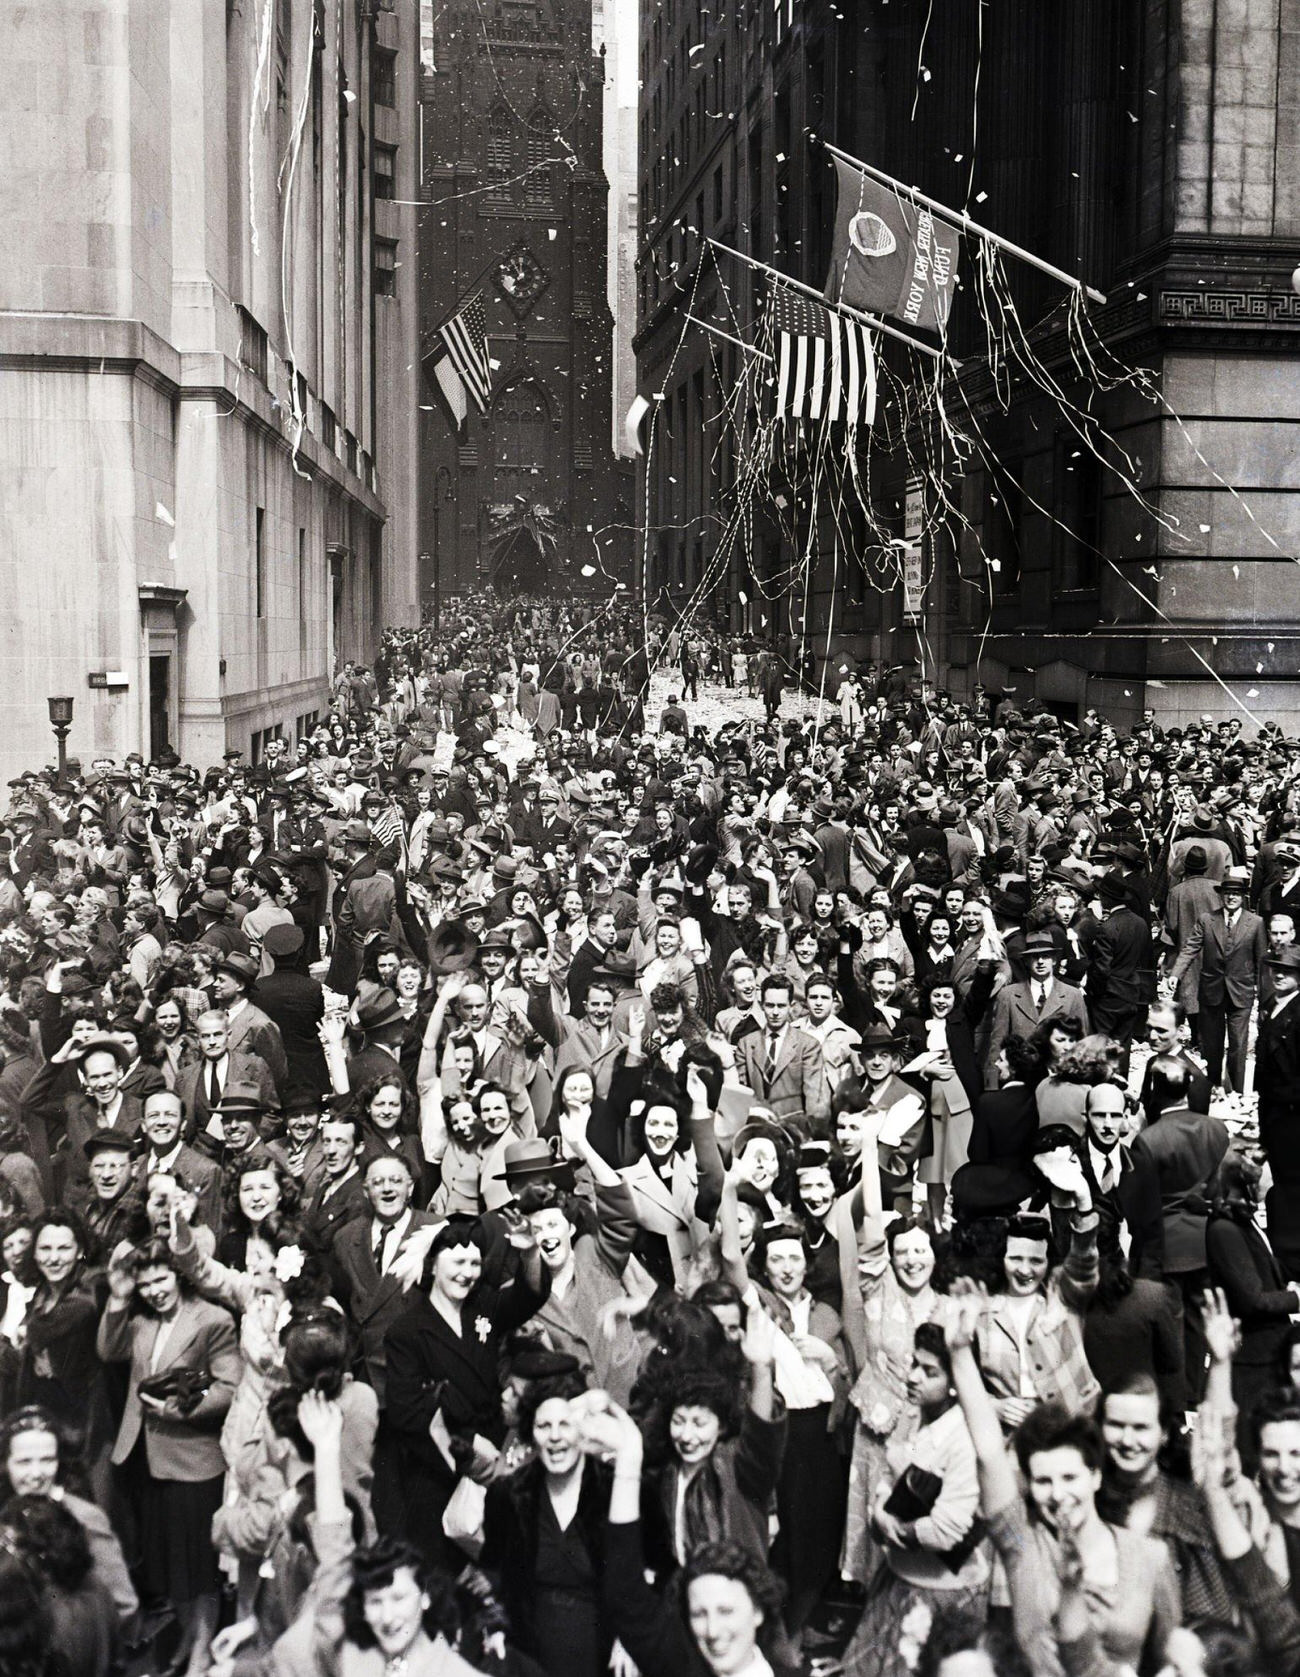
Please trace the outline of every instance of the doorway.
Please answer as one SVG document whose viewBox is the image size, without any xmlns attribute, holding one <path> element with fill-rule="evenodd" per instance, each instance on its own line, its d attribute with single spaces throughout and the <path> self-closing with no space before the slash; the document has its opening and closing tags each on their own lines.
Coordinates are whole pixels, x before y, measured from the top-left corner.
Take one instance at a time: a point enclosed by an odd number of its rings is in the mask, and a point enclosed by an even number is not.
<svg viewBox="0 0 1300 1677">
<path fill-rule="evenodd" d="M 149 735 L 151 760 L 155 761 L 170 748 L 169 726 L 171 659 L 169 654 L 152 654 L 149 659 Z"/>
</svg>

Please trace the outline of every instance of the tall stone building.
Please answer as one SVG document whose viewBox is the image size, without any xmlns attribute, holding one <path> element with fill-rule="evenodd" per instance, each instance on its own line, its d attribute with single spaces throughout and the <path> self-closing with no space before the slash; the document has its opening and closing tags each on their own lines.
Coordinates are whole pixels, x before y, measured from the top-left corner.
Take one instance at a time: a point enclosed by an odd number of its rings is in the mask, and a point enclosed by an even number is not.
<svg viewBox="0 0 1300 1677">
<path fill-rule="evenodd" d="M 422 604 L 434 613 L 445 599 L 490 582 L 504 593 L 556 590 L 606 593 L 626 567 L 632 509 L 631 475 L 614 460 L 611 442 L 613 335 L 606 283 L 607 185 L 602 165 L 604 56 L 593 49 L 592 0 L 451 0 L 431 15 L 426 7 L 420 277 L 426 381 L 422 415 Z M 438 329 L 463 301 L 480 294 L 486 314 L 492 385 L 487 415 L 472 406 L 459 433 L 430 373 Z"/>
<path fill-rule="evenodd" d="M 68 750 L 81 759 L 173 748 L 189 761 L 214 762 L 231 745 L 257 757 L 268 737 L 305 727 L 327 707 L 331 674 L 344 657 L 369 658 L 379 625 L 416 616 L 417 359 L 413 207 L 416 194 L 417 17 L 382 0 L 175 0 L 155 7 L 85 0 L 4 10 L 0 32 L 10 83 L 0 114 L 6 161 L 0 265 L 0 493 L 6 537 L 0 557 L 6 608 L 0 648 L 0 774 L 53 757 L 45 696 L 72 695 L 76 710 Z"/>
<path fill-rule="evenodd" d="M 726 500 L 728 463 L 714 430 L 698 442 L 696 416 L 713 412 L 710 379 L 732 379 L 736 363 L 692 333 L 672 360 L 697 256 L 694 224 L 821 288 L 834 203 L 831 171 L 811 132 L 921 187 L 1109 294 L 1107 307 L 1090 306 L 1097 332 L 1124 362 L 1148 369 L 1167 407 L 1078 375 L 1068 355 L 1062 287 L 1010 262 L 1014 298 L 1040 357 L 1097 423 L 1108 461 L 1127 451 L 1151 513 L 1080 440 L 1058 405 L 1021 381 L 1002 399 L 984 368 L 969 250 L 951 331 L 963 383 L 945 394 L 958 428 L 984 441 L 965 466 L 942 458 L 959 516 L 921 507 L 924 611 L 909 622 L 895 558 L 862 530 L 847 539 L 825 520 L 811 533 L 815 567 L 805 614 L 790 600 L 773 607 L 771 627 L 817 646 L 907 664 L 956 691 L 1034 692 L 1068 718 L 1094 703 L 1125 719 L 1149 703 L 1168 722 L 1215 710 L 1300 721 L 1300 508 L 1293 493 L 1292 419 L 1300 390 L 1300 300 L 1291 288 L 1300 231 L 1300 0 L 1081 1 L 1065 8 L 1022 2 L 931 11 L 873 0 L 812 0 L 731 16 L 692 54 L 699 17 L 666 0 L 643 17 L 642 138 L 660 136 L 642 164 L 643 222 L 639 351 L 643 391 L 665 390 L 658 423 L 666 446 L 650 463 L 651 518 L 689 528 L 660 535 L 651 587 L 679 601 L 710 559 L 709 495 Z M 912 436 L 912 460 L 874 449 L 871 476 L 874 519 L 887 535 L 908 538 L 907 483 L 914 460 L 942 443 Z M 793 561 L 790 533 L 761 515 L 720 599 L 739 619 L 738 591 L 780 576 Z M 707 267 L 692 313 L 753 325 L 757 287 L 732 262 L 725 299 Z M 885 365 L 902 372 L 906 363 L 886 346 Z M 724 99 L 704 78 L 718 64 Z M 707 482 L 691 453 L 715 463 Z"/>
</svg>

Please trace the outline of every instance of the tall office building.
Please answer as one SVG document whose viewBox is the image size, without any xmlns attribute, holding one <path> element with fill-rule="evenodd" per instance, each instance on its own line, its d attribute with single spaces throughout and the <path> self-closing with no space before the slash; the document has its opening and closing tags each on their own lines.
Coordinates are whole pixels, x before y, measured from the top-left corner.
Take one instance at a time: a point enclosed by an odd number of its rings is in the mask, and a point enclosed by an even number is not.
<svg viewBox="0 0 1300 1677">
<path fill-rule="evenodd" d="M 712 13 L 662 0 L 642 14 L 640 388 L 660 396 L 647 472 L 652 598 L 679 607 L 704 583 L 720 613 L 784 635 L 787 646 L 904 664 L 955 691 L 1034 692 L 1069 717 L 1095 702 L 1122 719 L 1150 703 L 1167 720 L 1234 708 L 1219 680 L 1254 714 L 1300 721 L 1300 510 L 1292 493 L 1292 420 L 1300 378 L 1300 301 L 1290 283 L 1300 241 L 1300 180 L 1295 167 L 1300 75 L 1298 0 L 1229 7 L 1202 0 L 1043 6 L 1024 0 L 994 7 L 904 7 L 881 0 L 811 0 Z M 950 336 L 963 373 L 944 393 L 955 430 L 977 444 L 963 461 L 932 427 L 890 454 L 879 431 L 870 450 L 870 520 L 821 516 L 811 530 L 794 481 L 756 507 L 726 568 L 713 563 L 736 472 L 720 410 L 736 386 L 742 352 L 683 327 L 684 309 L 753 341 L 763 287 L 741 264 L 701 253 L 702 230 L 820 288 L 826 278 L 834 204 L 833 172 L 816 136 L 951 204 L 1108 294 L 1089 308 L 1097 336 L 1127 364 L 1147 369 L 1164 405 L 1080 373 L 1069 356 L 1063 287 L 1009 260 L 1011 291 L 1039 360 L 1061 379 L 1099 447 L 1085 447 L 1063 406 L 1022 378 L 997 387 L 986 366 L 969 245 Z M 922 612 L 908 617 L 895 543 L 918 531 Z M 940 465 L 954 504 L 947 516 L 932 493 L 907 494 L 918 460 Z M 884 366 L 907 375 L 906 353 L 881 345 Z"/>
<path fill-rule="evenodd" d="M 0 773 L 53 757 L 45 695 L 72 695 L 76 711 L 68 749 L 83 761 L 137 750 L 210 763 L 232 745 L 256 757 L 269 736 L 305 726 L 327 707 L 331 674 L 344 657 L 369 658 L 380 625 L 415 618 L 418 368 L 413 209 L 397 202 L 416 198 L 417 16 L 379 0 L 181 0 L 147 8 L 84 0 L 80 4 L 6 8 L 2 30 L 11 85 L 0 115 L 7 162 L 0 261 L 0 492 L 5 518 Z"/>
</svg>

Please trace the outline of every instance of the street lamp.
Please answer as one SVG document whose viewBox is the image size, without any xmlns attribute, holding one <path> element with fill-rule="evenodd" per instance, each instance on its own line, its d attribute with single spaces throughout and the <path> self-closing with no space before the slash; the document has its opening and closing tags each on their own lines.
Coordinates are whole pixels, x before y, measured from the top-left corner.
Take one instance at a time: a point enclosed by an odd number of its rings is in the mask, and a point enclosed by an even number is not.
<svg viewBox="0 0 1300 1677">
<path fill-rule="evenodd" d="M 52 697 L 47 698 L 49 719 L 57 740 L 58 758 L 58 774 L 60 780 L 64 779 L 66 768 L 66 741 L 72 724 L 74 707 L 74 700 L 72 696 Z"/>
<path fill-rule="evenodd" d="M 434 528 L 433 626 L 439 628 L 440 620 L 441 566 L 441 505 L 453 506 L 456 500 L 453 473 L 447 465 L 440 465 L 436 471 L 433 504 Z"/>
</svg>

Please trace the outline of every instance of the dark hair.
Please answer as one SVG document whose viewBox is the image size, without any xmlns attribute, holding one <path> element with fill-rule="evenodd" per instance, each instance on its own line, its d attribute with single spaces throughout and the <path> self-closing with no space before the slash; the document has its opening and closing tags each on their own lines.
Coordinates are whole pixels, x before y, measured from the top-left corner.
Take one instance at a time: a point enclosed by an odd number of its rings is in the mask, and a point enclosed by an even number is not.
<svg viewBox="0 0 1300 1677">
<path fill-rule="evenodd" d="M 430 1567 L 421 1551 L 410 1544 L 382 1536 L 378 1541 L 354 1552 L 352 1563 L 352 1581 L 343 1604 L 345 1638 L 355 1646 L 365 1649 L 376 1647 L 376 1640 L 365 1618 L 365 1594 L 387 1588 L 401 1569 L 409 1569 L 430 1602 L 423 1615 L 424 1630 L 431 1637 L 441 1634 L 454 1646 L 459 1629 L 459 1616 L 456 1611 L 450 1583 Z"/>
<path fill-rule="evenodd" d="M 396 1129 L 397 1133 L 414 1133 L 416 1129 L 417 1107 L 416 1099 L 400 1070 L 383 1073 L 366 1083 L 356 1098 L 357 1106 L 363 1117 L 363 1121 L 368 1121 L 370 1104 L 382 1089 L 392 1087 L 398 1089 L 402 1100 L 401 1109 Z"/>
<path fill-rule="evenodd" d="M 1059 1402 L 1039 1404 L 1016 1430 L 1014 1437 L 1015 1450 L 1022 1472 L 1028 1477 L 1030 1460 L 1036 1454 L 1058 1449 L 1075 1448 L 1089 1470 L 1100 1471 L 1104 1455 L 1103 1441 L 1096 1423 L 1086 1416 L 1073 1414 Z"/>
<path fill-rule="evenodd" d="M 762 982 L 760 989 L 760 997 L 765 1000 L 769 994 L 779 991 L 785 991 L 793 996 L 793 985 L 789 977 L 779 973 L 770 973 Z"/>
<path fill-rule="evenodd" d="M 314 1461 L 314 1449 L 299 1425 L 297 1412 L 300 1399 L 308 1392 L 316 1392 L 330 1400 L 338 1399 L 355 1352 L 355 1339 L 347 1319 L 336 1310 L 323 1305 L 293 1318 L 281 1334 L 286 1381 L 273 1392 L 267 1406 L 274 1432 L 292 1443 L 304 1461 Z"/>
<path fill-rule="evenodd" d="M 1009 1037 L 1003 1042 L 1002 1051 L 1013 1078 L 1031 1087 L 1041 1081 L 1044 1073 L 1044 1057 L 1042 1051 L 1032 1039 Z"/>
<path fill-rule="evenodd" d="M 524 1442 L 531 1445 L 533 1441 L 533 1430 L 536 1414 L 542 1405 L 552 1399 L 571 1400 L 581 1396 L 587 1389 L 587 1379 L 580 1369 L 575 1371 L 528 1381 L 518 1399 L 517 1412 L 517 1431 Z"/>
<path fill-rule="evenodd" d="M 1149 1112 L 1155 1116 L 1167 1107 L 1184 1105 L 1190 1088 L 1190 1068 L 1186 1062 L 1174 1055 L 1159 1055 L 1150 1062 L 1148 1071 L 1149 1083 Z"/>
<path fill-rule="evenodd" d="M 76 1239 L 83 1264 L 91 1247 L 90 1238 L 79 1216 L 72 1210 L 56 1206 L 43 1211 L 31 1220 L 33 1254 L 36 1240 L 41 1232 L 48 1227 L 53 1227 L 70 1230 Z"/>
<path fill-rule="evenodd" d="M 941 1365 L 946 1373 L 951 1376 L 951 1354 L 943 1328 L 939 1323 L 926 1321 L 918 1324 L 914 1332 L 914 1350 L 926 1353 L 934 1357 Z"/>
<path fill-rule="evenodd" d="M 0 1668 L 7 1677 L 46 1677 L 52 1668 L 49 1621 L 41 1587 L 35 1572 L 21 1557 L 0 1546 Z"/>
<path fill-rule="evenodd" d="M 919 1230 L 930 1239 L 932 1248 L 935 1247 L 934 1232 L 927 1224 L 915 1216 L 901 1216 L 894 1219 L 888 1226 L 885 1232 L 886 1243 L 889 1255 L 892 1257 L 895 1246 L 899 1238 L 908 1233 Z"/>
<path fill-rule="evenodd" d="M 1253 1221 L 1258 1201 L 1258 1190 L 1261 1174 L 1259 1166 L 1251 1159 L 1230 1149 L 1207 1185 L 1205 1193 L 1215 1216 L 1248 1225 Z"/>
<path fill-rule="evenodd" d="M 569 1222 L 577 1226 L 577 1214 L 571 1196 L 552 1182 L 543 1181 L 528 1184 L 522 1188 L 517 1198 L 517 1208 L 522 1215 L 527 1216 L 553 1209 L 561 1210 Z"/>
<path fill-rule="evenodd" d="M 301 1196 L 300 1185 L 271 1152 L 260 1144 L 226 1163 L 222 1177 L 222 1193 L 224 1212 L 224 1226 L 223 1247 L 233 1237 L 246 1236 L 253 1231 L 239 1204 L 239 1182 L 246 1175 L 260 1170 L 274 1174 L 280 1193 L 280 1204 L 258 1227 L 259 1236 L 276 1245 L 283 1228 L 292 1224 Z"/>
<path fill-rule="evenodd" d="M 784 1590 L 782 1582 L 754 1552 L 734 1540 L 720 1540 L 701 1545 L 690 1554 L 675 1583 L 683 1618 L 688 1616 L 689 1589 L 692 1583 L 707 1576 L 720 1576 L 741 1584 L 763 1616 L 758 1641 L 769 1650 L 780 1629 Z"/>
<path fill-rule="evenodd" d="M 1293 1385 L 1267 1392 L 1259 1399 L 1249 1418 L 1250 1435 L 1257 1450 L 1264 1426 L 1272 1423 L 1293 1422 L 1300 1423 L 1300 1393 Z"/>
<path fill-rule="evenodd" d="M 30 1564 L 39 1576 L 63 1591 L 76 1591 L 91 1573 L 93 1560 L 86 1532 L 74 1514 L 58 1498 L 36 1495 L 10 1497 L 0 1514 L 0 1521 L 12 1536 L 20 1556 Z"/>
</svg>

